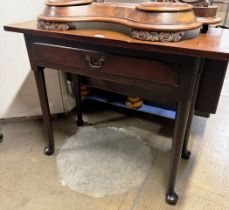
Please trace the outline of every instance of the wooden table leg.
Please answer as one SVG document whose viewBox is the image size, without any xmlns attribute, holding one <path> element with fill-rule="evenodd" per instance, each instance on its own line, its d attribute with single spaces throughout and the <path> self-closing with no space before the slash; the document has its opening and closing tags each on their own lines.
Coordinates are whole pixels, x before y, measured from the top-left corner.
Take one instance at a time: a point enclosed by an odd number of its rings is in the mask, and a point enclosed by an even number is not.
<svg viewBox="0 0 229 210">
<path fill-rule="evenodd" d="M 179 101 L 177 107 L 177 112 L 176 116 L 174 132 L 173 136 L 172 149 L 170 162 L 169 171 L 168 183 L 167 187 L 166 200 L 168 204 L 176 205 L 178 199 L 178 195 L 175 192 L 175 184 L 177 171 L 181 156 L 181 154 L 183 143 L 186 127 L 190 109 L 191 102 L 185 102 Z"/>
<path fill-rule="evenodd" d="M 188 145 L 190 132 L 192 120 L 193 118 L 193 114 L 190 113 L 188 119 L 187 126 L 185 134 L 183 146 L 182 151 L 181 157 L 186 160 L 188 160 L 190 157 L 191 153 L 192 152 L 188 150 Z"/>
<path fill-rule="evenodd" d="M 184 159 L 188 160 L 190 157 L 191 153 L 188 149 L 188 145 L 190 133 L 191 127 L 192 122 L 194 113 L 195 113 L 195 109 L 196 101 L 198 93 L 200 79 L 204 64 L 204 59 L 198 59 L 197 66 L 197 74 L 196 78 L 194 82 L 194 86 L 192 96 L 192 101 L 188 118 L 188 120 L 185 133 L 184 140 L 181 157 Z"/>
<path fill-rule="evenodd" d="M 81 99 L 80 83 L 80 75 L 77 75 L 73 74 L 73 81 L 74 91 L 76 103 L 77 119 L 77 124 L 78 126 L 82 126 L 84 123 L 82 117 Z"/>
<path fill-rule="evenodd" d="M 3 135 L 1 131 L 0 132 L 0 143 L 4 142 L 3 141 Z"/>
<path fill-rule="evenodd" d="M 46 87 L 44 75 L 44 68 L 42 67 L 36 67 L 38 68 L 34 70 L 34 74 L 37 86 L 40 102 L 41 107 L 43 115 L 44 125 L 45 131 L 48 141 L 48 145 L 49 146 L 45 147 L 44 151 L 46 155 L 52 155 L 54 152 L 54 141 L 52 125 L 49 106 L 48 100 Z"/>
<path fill-rule="evenodd" d="M 178 102 L 176 116 L 174 132 L 173 136 L 172 149 L 170 164 L 168 183 L 167 190 L 166 199 L 167 203 L 174 205 L 176 204 L 178 199 L 178 195 L 175 192 L 175 184 L 177 171 L 181 157 L 185 159 L 189 159 L 190 154 L 191 154 L 187 149 L 191 125 L 195 109 L 195 105 L 197 96 L 199 83 L 202 71 L 204 64 L 204 59 L 198 58 L 196 62 L 196 66 L 195 68 L 196 70 L 195 79 L 193 83 L 192 89 L 191 100 L 186 102 L 180 101 Z"/>
</svg>

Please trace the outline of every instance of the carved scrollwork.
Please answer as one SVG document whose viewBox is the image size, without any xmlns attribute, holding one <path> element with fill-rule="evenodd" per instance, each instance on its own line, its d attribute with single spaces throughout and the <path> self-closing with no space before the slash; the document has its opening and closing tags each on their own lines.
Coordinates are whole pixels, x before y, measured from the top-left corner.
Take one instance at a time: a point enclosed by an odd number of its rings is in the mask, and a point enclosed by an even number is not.
<svg viewBox="0 0 229 210">
<path fill-rule="evenodd" d="M 135 30 L 132 30 L 131 35 L 132 38 L 145 41 L 160 42 L 176 42 L 180 40 L 184 34 L 184 32 L 153 32 L 149 31 L 137 30 L 133 29 Z"/>
<path fill-rule="evenodd" d="M 50 30 L 65 31 L 70 29 L 70 24 L 68 23 L 60 23 L 56 22 L 42 21 L 38 21 L 37 26 L 40 29 L 46 30 Z"/>
</svg>

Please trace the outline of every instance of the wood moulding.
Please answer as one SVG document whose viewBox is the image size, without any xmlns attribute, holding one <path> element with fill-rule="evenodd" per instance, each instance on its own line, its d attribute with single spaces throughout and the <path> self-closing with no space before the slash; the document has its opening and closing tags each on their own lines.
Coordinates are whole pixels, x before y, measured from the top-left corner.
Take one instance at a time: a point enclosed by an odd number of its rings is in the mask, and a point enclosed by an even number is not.
<svg viewBox="0 0 229 210">
<path fill-rule="evenodd" d="M 221 18 L 216 16 L 217 10 L 218 7 L 214 5 L 209 5 L 209 1 L 207 0 L 156 0 L 156 2 L 160 2 L 175 3 L 179 2 L 180 3 L 187 3 L 193 6 L 194 14 L 196 15 L 197 19 L 197 21 L 205 25 L 208 24 L 217 24 L 221 22 L 222 20 Z"/>
<path fill-rule="evenodd" d="M 132 30 L 131 35 L 131 37 L 136 39 L 145 41 L 160 42 L 176 42 L 181 40 L 185 33 L 183 32 L 156 32 L 148 31 L 136 30 Z"/>
<path fill-rule="evenodd" d="M 132 38 L 144 41 L 161 42 L 176 42 L 181 40 L 185 33 L 183 32 L 158 32 L 139 30 L 133 29 L 131 32 L 131 36 Z M 65 31 L 70 29 L 71 28 L 71 24 L 67 23 L 62 23 L 43 21 L 38 21 L 38 23 L 37 25 L 39 29 L 48 30 L 52 30 Z"/>
<path fill-rule="evenodd" d="M 90 4 L 94 1 L 90 0 L 46 0 L 45 3 L 46 5 L 51 6 L 70 6 L 79 5 Z"/>
<path fill-rule="evenodd" d="M 217 24 L 221 22 L 222 21 L 221 17 L 217 17 L 216 14 L 217 16 L 217 6 L 213 5 L 206 7 L 199 7 L 197 6 L 193 8 L 194 12 L 197 17 L 197 20 L 203 24 Z"/>
<path fill-rule="evenodd" d="M 45 0 L 45 4 L 51 6 L 70 6 L 84 4 L 88 4 L 93 2 L 93 0 Z M 209 1 L 207 0 L 158 0 L 155 2 L 160 2 L 177 3 L 185 3 L 193 5 L 191 6 L 195 6 L 208 7 L 209 5 Z"/>
<path fill-rule="evenodd" d="M 182 37 L 185 31 L 199 29 L 202 24 L 197 21 L 191 5 L 178 3 L 168 3 L 154 2 L 138 4 L 110 3 L 95 3 L 72 6 L 50 6 L 50 0 L 42 14 L 38 18 L 38 28 L 49 30 L 67 30 L 71 29 L 71 24 L 78 22 L 104 22 L 120 24 L 128 27 L 132 29 L 131 36 L 136 39 L 142 40 L 167 42 L 172 41 L 179 41 Z"/>
<path fill-rule="evenodd" d="M 208 7 L 209 5 L 209 1 L 207 0 L 157 0 L 157 2 L 163 2 L 178 3 L 185 3 L 189 4 L 193 6 L 204 7 Z"/>
<path fill-rule="evenodd" d="M 70 29 L 71 28 L 71 24 L 69 23 L 54 22 L 44 21 L 40 20 L 39 22 L 38 20 L 37 26 L 39 29 L 48 30 L 52 30 L 65 31 Z"/>
</svg>

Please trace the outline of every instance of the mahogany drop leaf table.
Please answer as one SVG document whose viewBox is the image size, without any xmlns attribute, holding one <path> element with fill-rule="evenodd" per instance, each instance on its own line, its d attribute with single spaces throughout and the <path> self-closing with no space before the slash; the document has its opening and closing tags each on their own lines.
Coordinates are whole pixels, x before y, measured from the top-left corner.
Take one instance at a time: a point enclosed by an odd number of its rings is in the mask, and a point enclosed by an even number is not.
<svg viewBox="0 0 229 210">
<path fill-rule="evenodd" d="M 80 76 L 85 76 L 89 78 L 89 83 L 91 86 L 127 95 L 140 96 L 145 99 L 160 101 L 174 106 L 176 113 L 174 132 L 171 153 L 167 186 L 166 201 L 170 204 L 176 204 L 178 197 L 175 191 L 175 183 L 178 166 L 181 157 L 188 159 L 190 154 L 187 148 L 190 129 L 194 112 L 199 108 L 208 113 L 212 113 L 216 111 L 219 94 L 221 89 L 229 58 L 229 31 L 220 29 L 209 29 L 208 34 L 200 34 L 197 38 L 176 42 L 163 43 L 159 42 L 150 42 L 133 39 L 127 35 L 115 31 L 99 30 L 85 30 L 49 31 L 38 29 L 36 21 L 28 22 L 5 26 L 5 30 L 16 32 L 23 33 L 24 35 L 32 69 L 36 80 L 44 121 L 45 132 L 48 140 L 48 145 L 45 149 L 45 154 L 50 155 L 54 153 L 54 140 L 44 76 L 44 67 L 52 68 L 71 73 L 74 75 L 74 83 L 75 87 L 78 121 L 78 125 L 82 125 L 83 121 L 81 112 L 80 89 L 79 84 Z M 212 90 L 212 94 L 208 95 L 208 89 Z M 215 94 L 215 98 L 210 97 Z"/>
</svg>

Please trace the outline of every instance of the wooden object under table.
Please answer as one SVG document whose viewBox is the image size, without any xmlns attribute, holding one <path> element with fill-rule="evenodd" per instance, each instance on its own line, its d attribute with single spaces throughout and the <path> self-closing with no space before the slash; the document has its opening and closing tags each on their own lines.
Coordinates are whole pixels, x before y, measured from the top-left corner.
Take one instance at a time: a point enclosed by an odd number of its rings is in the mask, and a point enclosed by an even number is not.
<svg viewBox="0 0 229 210">
<path fill-rule="evenodd" d="M 43 112 L 44 124 L 49 146 L 45 150 L 46 155 L 51 155 L 54 151 L 54 141 L 44 75 L 44 67 L 53 68 L 74 74 L 74 79 L 78 120 L 78 125 L 83 125 L 81 109 L 80 92 L 79 82 L 82 75 L 92 79 L 91 85 L 100 88 L 111 91 L 128 95 L 138 95 L 145 99 L 161 101 L 171 104 L 175 104 L 176 111 L 176 115 L 170 162 L 166 197 L 166 201 L 170 204 L 176 204 L 178 197 L 175 191 L 175 182 L 180 156 L 188 160 L 190 153 L 187 149 L 189 134 L 197 96 L 202 87 L 199 87 L 199 80 L 204 81 L 202 72 L 210 63 L 217 64 L 215 69 L 213 69 L 216 76 L 222 70 L 224 76 L 229 58 L 229 31 L 220 29 L 210 29 L 207 34 L 201 34 L 196 39 L 182 41 L 174 43 L 154 43 L 132 39 L 127 35 L 115 31 L 95 30 L 44 31 L 46 30 L 37 29 L 36 21 L 28 22 L 5 26 L 5 30 L 23 33 L 24 35 L 32 69 L 34 73 L 40 98 L 41 107 Z M 96 83 L 96 80 L 104 81 Z M 209 86 L 215 86 L 210 83 Z M 222 84 L 218 90 L 219 92 Z"/>
</svg>

